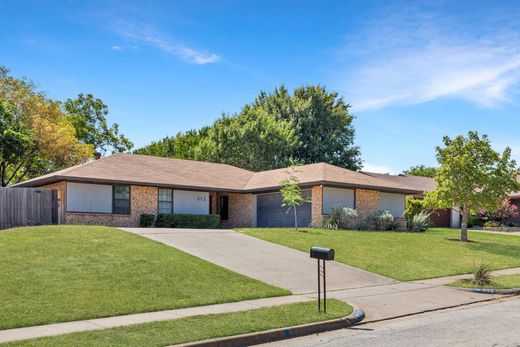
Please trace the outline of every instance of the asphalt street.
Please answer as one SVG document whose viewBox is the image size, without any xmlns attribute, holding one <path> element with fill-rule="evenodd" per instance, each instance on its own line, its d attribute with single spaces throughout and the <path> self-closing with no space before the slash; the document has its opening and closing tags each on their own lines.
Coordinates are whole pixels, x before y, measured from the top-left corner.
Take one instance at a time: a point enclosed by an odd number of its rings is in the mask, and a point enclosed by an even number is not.
<svg viewBox="0 0 520 347">
<path fill-rule="evenodd" d="M 359 325 L 352 328 L 268 344 L 263 346 L 406 346 L 512 346 L 516 347 L 520 346 L 520 297 L 515 297 L 489 303 L 466 306 L 454 309 L 432 312 L 425 314 L 387 321 Z"/>
</svg>

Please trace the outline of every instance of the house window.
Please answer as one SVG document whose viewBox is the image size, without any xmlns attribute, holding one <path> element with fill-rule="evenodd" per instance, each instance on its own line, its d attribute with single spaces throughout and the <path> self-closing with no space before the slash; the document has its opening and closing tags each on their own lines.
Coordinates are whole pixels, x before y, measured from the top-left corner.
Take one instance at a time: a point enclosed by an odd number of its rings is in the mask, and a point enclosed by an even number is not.
<svg viewBox="0 0 520 347">
<path fill-rule="evenodd" d="M 113 185 L 113 214 L 130 214 L 130 186 L 126 185 Z"/>
<path fill-rule="evenodd" d="M 158 195 L 158 213 L 164 213 L 169 214 L 173 213 L 173 191 L 174 190 L 170 189 L 159 188 Z"/>
</svg>

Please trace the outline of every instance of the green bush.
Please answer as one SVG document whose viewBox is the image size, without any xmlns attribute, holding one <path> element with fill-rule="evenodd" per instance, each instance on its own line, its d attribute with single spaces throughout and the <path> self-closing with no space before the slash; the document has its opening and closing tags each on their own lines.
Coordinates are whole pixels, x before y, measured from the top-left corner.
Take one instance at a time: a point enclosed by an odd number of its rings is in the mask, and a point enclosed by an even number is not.
<svg viewBox="0 0 520 347">
<path fill-rule="evenodd" d="M 500 227 L 500 222 L 496 221 L 487 221 L 482 225 L 485 227 Z"/>
<path fill-rule="evenodd" d="M 428 229 L 430 225 L 430 221 L 429 217 L 430 215 L 425 211 L 423 211 L 415 215 L 409 220 L 407 222 L 408 229 L 413 232 L 422 232 Z"/>
<path fill-rule="evenodd" d="M 408 223 L 411 221 L 414 216 L 422 212 L 427 212 L 428 208 L 427 210 L 425 203 L 425 200 L 420 200 L 409 197 L 406 199 L 405 216 L 405 217 Z"/>
<path fill-rule="evenodd" d="M 217 215 L 207 214 L 209 215 L 187 214 L 158 214 L 156 222 L 156 227 L 163 228 L 194 228 L 207 229 L 218 228 L 220 221 L 220 217 Z"/>
<path fill-rule="evenodd" d="M 473 215 L 469 217 L 468 222 L 468 226 L 469 228 L 478 227 L 476 226 L 480 227 L 483 226 L 484 222 L 479 216 Z"/>
<path fill-rule="evenodd" d="M 154 225 L 155 219 L 155 215 L 153 214 L 141 214 L 140 217 L 140 227 L 151 227 Z"/>
<path fill-rule="evenodd" d="M 332 208 L 329 218 L 327 220 L 327 229 L 351 229 L 355 228 L 355 224 L 358 218 L 358 214 L 356 210 L 348 207 L 338 206 Z"/>
</svg>

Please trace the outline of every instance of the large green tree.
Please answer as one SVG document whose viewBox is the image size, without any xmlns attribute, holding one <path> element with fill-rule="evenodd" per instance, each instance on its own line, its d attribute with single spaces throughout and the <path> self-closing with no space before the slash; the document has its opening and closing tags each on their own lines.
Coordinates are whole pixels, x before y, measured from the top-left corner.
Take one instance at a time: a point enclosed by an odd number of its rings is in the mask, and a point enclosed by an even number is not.
<svg viewBox="0 0 520 347">
<path fill-rule="evenodd" d="M 80 143 L 76 137 L 75 129 L 61 109 L 59 102 L 49 99 L 41 92 L 37 91 L 34 83 L 28 80 L 15 78 L 9 75 L 8 69 L 0 66 L 0 185 L 4 186 L 19 182 L 25 179 L 37 176 L 59 169 L 86 161 L 92 153 L 92 145 Z"/>
<path fill-rule="evenodd" d="M 63 107 L 71 123 L 74 127 L 76 131 L 76 136 L 81 143 L 90 144 L 94 146 L 95 150 L 103 153 L 107 151 L 116 152 L 121 152 L 130 150 L 133 146 L 132 142 L 122 134 L 119 133 L 119 126 L 117 123 L 109 124 L 106 118 L 109 112 L 108 108 L 101 99 L 96 98 L 91 94 L 85 94 L 80 93 L 76 99 L 68 99 L 63 103 Z"/>
<path fill-rule="evenodd" d="M 436 173 L 437 168 L 433 167 L 429 167 L 424 165 L 418 165 L 410 167 L 408 170 L 404 170 L 403 173 L 408 175 L 419 176 L 434 178 Z"/>
<path fill-rule="evenodd" d="M 197 149 L 201 140 L 207 135 L 209 128 L 204 126 L 201 130 L 191 130 L 184 132 L 179 132 L 176 136 L 163 138 L 162 140 L 153 142 L 146 146 L 135 150 L 134 153 L 139 154 L 167 157 L 173 158 L 194 160 Z"/>
<path fill-rule="evenodd" d="M 300 144 L 291 123 L 284 120 L 278 119 L 262 110 L 247 107 L 237 116 L 222 115 L 209 130 L 207 136 L 203 138 L 197 150 L 195 159 L 206 161 L 224 163 L 255 171 L 265 170 L 284 167 L 289 165 L 291 155 L 295 147 Z"/>
<path fill-rule="evenodd" d="M 354 145 L 355 131 L 352 123 L 354 118 L 349 112 L 349 106 L 336 92 L 328 92 L 324 86 L 305 86 L 295 89 L 292 96 L 283 84 L 271 93 L 261 92 L 251 107 L 262 109 L 268 114 L 291 123 L 299 140 L 299 145 L 294 148 L 291 156 L 300 163 L 305 164 L 324 162 L 350 169 L 357 170 L 361 168 L 360 152 L 359 147 Z"/>
<path fill-rule="evenodd" d="M 501 154 L 493 150 L 487 135 L 479 136 L 477 132 L 470 131 L 467 137 L 459 136 L 452 139 L 447 136 L 443 138 L 444 147 L 436 147 L 436 156 L 440 165 L 435 176 L 437 187 L 435 191 L 426 194 L 426 200 L 429 206 L 439 208 L 459 207 L 462 217 L 460 241 L 468 241 L 467 228 L 470 211 L 483 208 L 489 211 L 495 211 L 502 201 L 507 197 L 510 192 L 519 190 L 519 185 L 516 179 L 517 174 L 515 161 L 511 159 L 511 151 L 508 146 Z"/>
</svg>

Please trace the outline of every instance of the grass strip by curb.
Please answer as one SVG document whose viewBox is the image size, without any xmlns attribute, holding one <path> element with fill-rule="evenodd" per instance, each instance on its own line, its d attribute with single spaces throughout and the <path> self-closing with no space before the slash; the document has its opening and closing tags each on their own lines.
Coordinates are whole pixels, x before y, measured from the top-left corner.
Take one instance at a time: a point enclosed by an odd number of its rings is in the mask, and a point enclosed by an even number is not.
<svg viewBox="0 0 520 347">
<path fill-rule="evenodd" d="M 486 294 L 520 294 L 520 274 L 516 274 L 514 275 L 504 275 L 500 276 L 492 277 L 492 281 L 489 285 L 483 286 L 478 286 L 472 283 L 470 280 L 466 279 L 459 280 L 449 283 L 448 286 L 469 290 L 475 292 Z"/>
<path fill-rule="evenodd" d="M 352 307 L 338 300 L 331 299 L 327 301 L 328 314 L 317 312 L 315 301 L 262 308 L 246 311 L 230 313 L 205 315 L 122 327 L 69 334 L 8 343 L 1 346 L 22 346 L 26 347 L 35 346 L 161 346 L 199 341 L 274 329 L 295 326 L 315 322 L 326 321 L 347 316 L 352 313 Z"/>
</svg>

